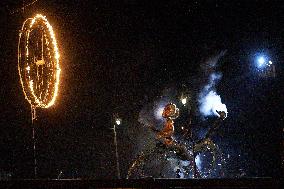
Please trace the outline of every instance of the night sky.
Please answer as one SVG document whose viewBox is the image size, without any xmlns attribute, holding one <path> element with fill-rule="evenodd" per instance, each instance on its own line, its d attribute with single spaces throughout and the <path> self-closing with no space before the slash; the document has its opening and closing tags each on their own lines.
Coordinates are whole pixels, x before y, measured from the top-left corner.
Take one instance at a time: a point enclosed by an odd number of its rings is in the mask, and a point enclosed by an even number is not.
<svg viewBox="0 0 284 189">
<path fill-rule="evenodd" d="M 224 74 L 216 89 L 227 106 L 229 113 L 222 129 L 222 146 L 232 155 L 231 170 L 245 169 L 247 176 L 280 176 L 280 146 L 284 116 L 283 97 L 283 65 L 284 3 L 277 1 L 143 1 L 40 0 L 21 11 L 16 11 L 23 5 L 21 0 L 0 0 L 0 61 L 1 65 L 0 116 L 0 173 L 11 173 L 13 178 L 33 178 L 32 135 L 30 105 L 24 98 L 17 69 L 17 52 L 18 34 L 24 20 L 38 13 L 45 15 L 54 28 L 61 57 L 61 75 L 59 95 L 54 106 L 48 109 L 37 109 L 38 119 L 36 123 L 39 172 L 40 178 L 56 178 L 61 169 L 65 178 L 85 177 L 90 178 L 115 178 L 115 160 L 111 119 L 113 113 L 118 113 L 123 120 L 123 125 L 118 130 L 118 140 L 122 177 L 126 177 L 127 170 L 136 154 L 136 136 L 144 130 L 138 120 L 139 113 L 146 104 L 152 103 L 160 97 L 165 89 L 170 88 L 180 89 L 182 85 L 190 85 L 198 82 L 200 75 L 200 63 L 226 49 L 226 54 L 221 58 L 217 69 Z M 277 78 L 261 78 L 254 68 L 256 54 L 262 52 L 268 54 L 276 66 Z M 201 86 L 195 86 L 198 92 Z M 33 0 L 25 0 L 26 4 Z"/>
</svg>

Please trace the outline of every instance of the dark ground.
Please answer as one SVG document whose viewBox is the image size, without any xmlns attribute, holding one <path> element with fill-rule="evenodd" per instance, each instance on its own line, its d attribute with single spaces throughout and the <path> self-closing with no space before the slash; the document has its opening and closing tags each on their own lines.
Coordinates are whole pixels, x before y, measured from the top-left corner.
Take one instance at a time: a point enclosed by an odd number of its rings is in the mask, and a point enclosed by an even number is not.
<svg viewBox="0 0 284 189">
<path fill-rule="evenodd" d="M 280 189 L 283 184 L 283 180 L 267 178 L 248 178 L 244 179 L 193 179 L 189 180 L 179 179 L 157 179 L 135 180 L 67 180 L 24 180 L 4 181 L 0 182 L 0 188 L 4 188 L 8 189 L 13 188 L 27 188 L 31 189 L 38 188 L 42 189 L 49 188 L 47 189 L 68 188 L 72 189 L 75 188 L 77 189 L 86 188 L 92 189 L 95 188 L 148 188 L 211 188 L 227 189 L 234 188 L 267 188 Z"/>
</svg>

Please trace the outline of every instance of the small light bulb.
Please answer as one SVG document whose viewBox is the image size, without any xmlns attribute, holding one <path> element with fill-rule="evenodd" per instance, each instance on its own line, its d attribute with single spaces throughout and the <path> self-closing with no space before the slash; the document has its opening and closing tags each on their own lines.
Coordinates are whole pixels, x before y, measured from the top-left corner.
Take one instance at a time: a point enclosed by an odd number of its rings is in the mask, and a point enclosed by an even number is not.
<svg viewBox="0 0 284 189">
<path fill-rule="evenodd" d="M 119 125 L 121 124 L 121 121 L 118 119 L 116 119 L 116 124 Z"/>
<path fill-rule="evenodd" d="M 187 102 L 187 98 L 182 98 L 181 103 L 182 101 L 182 103 L 184 106 Z"/>
</svg>

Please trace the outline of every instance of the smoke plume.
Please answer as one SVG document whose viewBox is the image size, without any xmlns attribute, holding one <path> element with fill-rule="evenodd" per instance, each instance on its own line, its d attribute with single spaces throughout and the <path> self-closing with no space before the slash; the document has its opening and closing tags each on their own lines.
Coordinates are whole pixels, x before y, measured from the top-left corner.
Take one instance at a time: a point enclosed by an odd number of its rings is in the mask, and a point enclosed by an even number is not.
<svg viewBox="0 0 284 189">
<path fill-rule="evenodd" d="M 205 117 L 210 116 L 215 116 L 213 115 L 219 116 L 219 114 L 215 111 L 223 111 L 227 113 L 227 108 L 225 104 L 223 104 L 220 95 L 217 94 L 216 89 L 216 85 L 221 78 L 222 78 L 222 74 L 215 71 L 216 66 L 220 58 L 225 55 L 226 51 L 223 51 L 216 56 L 212 57 L 206 61 L 203 65 L 201 65 L 202 70 L 207 77 L 208 77 L 208 81 L 205 86 L 201 89 L 198 100 L 199 104 L 199 110 L 201 114 Z"/>
</svg>

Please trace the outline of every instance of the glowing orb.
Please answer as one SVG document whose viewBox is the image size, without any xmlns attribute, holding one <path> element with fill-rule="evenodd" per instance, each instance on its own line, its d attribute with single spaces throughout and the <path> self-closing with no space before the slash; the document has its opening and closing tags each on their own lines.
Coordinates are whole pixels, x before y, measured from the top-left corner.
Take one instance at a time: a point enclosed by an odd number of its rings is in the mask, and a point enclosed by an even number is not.
<svg viewBox="0 0 284 189">
<path fill-rule="evenodd" d="M 265 58 L 262 56 L 258 58 L 258 65 L 259 67 L 263 66 L 265 62 Z"/>
<path fill-rule="evenodd" d="M 18 50 L 18 69 L 20 77 L 20 81 L 22 86 L 25 97 L 31 105 L 35 107 L 48 108 L 54 104 L 58 93 L 60 74 L 59 58 L 59 54 L 56 40 L 54 32 L 52 27 L 46 18 L 40 14 L 37 14 L 34 18 L 30 18 L 24 21 L 22 28 L 19 35 Z"/>
<path fill-rule="evenodd" d="M 187 102 L 187 98 L 182 98 L 181 101 L 184 106 Z"/>
<path fill-rule="evenodd" d="M 120 119 L 116 119 L 116 121 L 115 121 L 117 125 L 120 125 L 121 124 L 121 120 Z"/>
<path fill-rule="evenodd" d="M 255 59 L 256 65 L 258 69 L 262 71 L 263 70 L 268 68 L 266 67 L 270 67 L 273 64 L 268 55 L 264 54 L 260 54 L 256 56 Z"/>
</svg>

